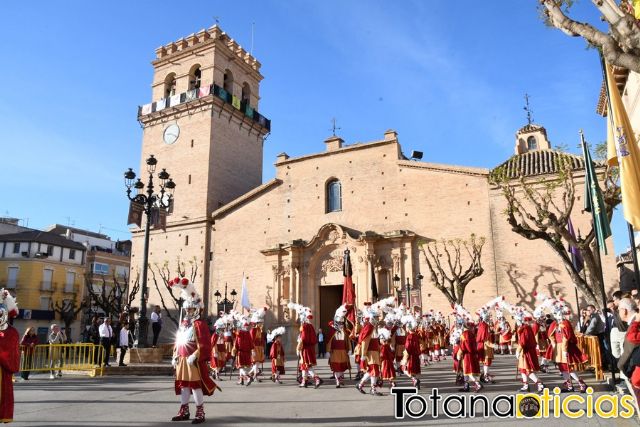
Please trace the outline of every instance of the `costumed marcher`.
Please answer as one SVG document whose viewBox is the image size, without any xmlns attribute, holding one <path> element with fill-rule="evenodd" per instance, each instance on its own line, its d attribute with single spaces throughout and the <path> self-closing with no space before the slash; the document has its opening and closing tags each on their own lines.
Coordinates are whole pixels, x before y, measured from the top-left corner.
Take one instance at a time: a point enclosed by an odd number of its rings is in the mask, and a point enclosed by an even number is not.
<svg viewBox="0 0 640 427">
<path fill-rule="evenodd" d="M 366 394 L 364 387 L 365 382 L 370 378 L 371 384 L 370 395 L 383 396 L 378 390 L 380 376 L 381 372 L 380 368 L 380 344 L 378 331 L 378 327 L 380 316 L 393 310 L 395 302 L 395 297 L 389 297 L 367 306 L 363 310 L 364 325 L 359 335 L 358 340 L 361 367 L 365 373 L 356 387 L 361 393 Z"/>
<path fill-rule="evenodd" d="M 358 338 L 360 360 L 360 364 L 364 374 L 362 378 L 356 387 L 361 393 L 366 394 L 363 387 L 365 382 L 370 379 L 371 383 L 370 394 L 380 396 L 381 394 L 377 389 L 377 381 L 380 376 L 380 349 L 378 333 L 378 324 L 380 313 L 373 305 L 363 310 L 363 314 L 364 324 Z"/>
<path fill-rule="evenodd" d="M 18 316 L 18 308 L 15 300 L 5 288 L 0 289 L 0 422 L 8 423 L 13 421 L 14 405 L 13 378 L 13 374 L 19 371 L 20 365 L 19 335 L 16 329 L 9 324 L 9 320 Z"/>
<path fill-rule="evenodd" d="M 534 333 L 530 325 L 533 320 L 533 316 L 522 307 L 513 306 L 505 302 L 502 302 L 502 307 L 510 312 L 515 320 L 516 324 L 515 335 L 514 333 L 515 340 L 517 364 L 517 368 L 522 378 L 522 387 L 518 390 L 524 392 L 529 392 L 529 378 L 536 386 L 538 392 L 542 392 L 544 388 L 544 384 L 539 380 L 536 374 L 540 369 L 536 349 L 537 344 Z"/>
<path fill-rule="evenodd" d="M 239 374 L 237 384 L 249 386 L 254 381 L 255 377 L 249 374 L 252 366 L 252 355 L 254 347 L 254 342 L 249 331 L 250 324 L 248 316 L 239 313 L 232 310 L 231 312 L 235 322 L 236 330 L 232 354 L 235 359 L 235 366 L 238 370 Z"/>
<path fill-rule="evenodd" d="M 329 365 L 336 382 L 336 389 L 344 385 L 344 372 L 351 369 L 350 361 L 348 351 L 351 347 L 351 343 L 349 338 L 348 333 L 345 329 L 345 318 L 348 312 L 346 307 L 343 303 L 336 311 L 333 319 L 329 324 L 328 335 L 326 341 L 326 350 L 329 354 Z"/>
<path fill-rule="evenodd" d="M 441 312 L 434 313 L 434 322 L 433 326 L 434 334 L 434 357 L 437 361 L 441 361 L 446 360 L 445 347 L 446 349 L 446 343 L 445 339 L 446 331 L 444 324 L 443 316 Z"/>
<path fill-rule="evenodd" d="M 513 354 L 512 344 L 513 335 L 512 328 L 510 324 L 504 317 L 501 311 L 496 310 L 496 313 L 499 320 L 499 344 L 502 354 Z"/>
<path fill-rule="evenodd" d="M 411 380 L 413 386 L 420 390 L 421 381 L 417 376 L 421 374 L 420 353 L 420 341 L 419 332 L 417 331 L 418 323 L 415 317 L 410 314 L 406 314 L 400 319 L 406 331 L 406 336 L 405 347 L 403 357 L 401 364 L 403 371 Z"/>
<path fill-rule="evenodd" d="M 456 385 L 464 385 L 464 376 L 462 372 L 462 365 L 457 356 L 460 346 L 460 339 L 462 332 L 464 324 L 464 319 L 461 317 L 457 317 L 453 325 L 449 334 L 449 342 L 452 347 L 453 371 L 456 376 Z"/>
<path fill-rule="evenodd" d="M 265 355 L 264 351 L 266 340 L 263 331 L 264 318 L 267 307 L 262 308 L 251 311 L 251 321 L 252 327 L 250 331 L 250 334 L 253 341 L 252 362 L 252 366 L 249 374 L 254 380 L 258 380 L 260 382 L 259 376 L 262 372 L 262 369 L 258 366 L 263 364 L 265 360 Z"/>
<path fill-rule="evenodd" d="M 480 382 L 480 369 L 477 351 L 478 347 L 474 331 L 475 325 L 471 319 L 471 315 L 459 304 L 455 304 L 454 308 L 457 312 L 462 314 L 465 320 L 460 338 L 460 343 L 457 355 L 458 359 L 462 362 L 462 369 L 465 379 L 464 388 L 460 390 L 466 392 L 470 390 L 470 383 L 474 383 L 474 392 L 480 391 L 483 387 Z"/>
<path fill-rule="evenodd" d="M 169 285 L 180 289 L 183 302 L 182 308 L 184 312 L 177 333 L 173 354 L 172 365 L 175 369 L 175 393 L 181 397 L 181 404 L 178 414 L 172 418 L 172 421 L 181 421 L 190 419 L 189 403 L 190 395 L 193 394 L 196 407 L 196 414 L 191 424 L 197 424 L 205 422 L 204 403 L 204 395 L 211 396 L 218 387 L 208 374 L 207 362 L 211 357 L 211 339 L 207 323 L 199 318 L 203 307 L 202 299 L 198 294 L 194 285 L 186 278 L 175 278 Z"/>
<path fill-rule="evenodd" d="M 400 304 L 400 306 L 394 310 L 393 320 L 394 318 L 394 324 L 391 330 L 392 332 L 392 349 L 395 355 L 394 366 L 397 373 L 402 372 L 400 365 L 403 357 L 406 343 L 406 333 L 402 325 L 401 319 L 406 313 L 404 304 Z"/>
<path fill-rule="evenodd" d="M 390 381 L 390 387 L 395 387 L 396 374 L 394 366 L 395 356 L 390 344 L 392 337 L 391 330 L 384 328 L 379 329 L 380 348 L 381 370 L 381 374 L 382 380 Z"/>
<path fill-rule="evenodd" d="M 482 365 L 483 371 L 481 377 L 481 381 L 485 383 L 495 383 L 492 376 L 489 372 L 489 369 L 492 364 L 494 357 L 492 331 L 490 325 L 490 319 L 489 306 L 485 305 L 477 311 L 478 317 L 477 330 L 476 335 L 478 359 Z"/>
<path fill-rule="evenodd" d="M 313 380 L 314 388 L 318 388 L 323 382 L 319 376 L 315 373 L 313 369 L 317 364 L 315 347 L 316 349 L 317 337 L 315 329 L 311 323 L 313 316 L 310 308 L 299 304 L 290 302 L 287 307 L 291 310 L 296 310 L 300 324 L 300 330 L 296 350 L 299 359 L 299 363 L 301 374 L 300 387 L 309 387 L 308 379 Z"/>
<path fill-rule="evenodd" d="M 285 374 L 285 354 L 280 337 L 285 333 L 285 328 L 281 326 L 276 328 L 269 334 L 269 338 L 272 343 L 269 356 L 271 359 L 271 380 L 276 383 L 282 384 L 280 376 Z"/>
<path fill-rule="evenodd" d="M 571 313 L 569 308 L 563 300 L 557 300 L 553 306 L 553 310 L 555 321 L 550 325 L 549 330 L 550 347 L 547 349 L 546 358 L 554 360 L 565 381 L 563 385 L 562 392 L 573 392 L 574 389 L 572 380 L 576 380 L 579 385 L 579 389 L 581 393 L 585 393 L 587 388 L 586 384 L 579 376 L 576 371 L 579 365 L 587 361 L 587 356 L 581 352 L 577 345 L 577 339 L 573 327 L 567 318 Z"/>
<path fill-rule="evenodd" d="M 533 314 L 534 320 L 531 326 L 535 336 L 537 345 L 537 352 L 540 359 L 540 368 L 543 373 L 548 373 L 548 359 L 545 357 L 549 346 L 549 342 L 546 319 L 545 310 L 551 310 L 555 300 L 541 293 L 536 293 L 533 294 L 536 299 L 536 307 Z"/>
<path fill-rule="evenodd" d="M 224 368 L 227 360 L 227 349 L 224 338 L 224 334 L 227 328 L 227 324 L 226 315 L 223 314 L 218 318 L 214 324 L 214 332 L 211 337 L 211 349 L 212 349 L 210 362 L 210 366 L 212 370 L 212 374 L 214 379 L 222 380 L 220 374 Z"/>
</svg>

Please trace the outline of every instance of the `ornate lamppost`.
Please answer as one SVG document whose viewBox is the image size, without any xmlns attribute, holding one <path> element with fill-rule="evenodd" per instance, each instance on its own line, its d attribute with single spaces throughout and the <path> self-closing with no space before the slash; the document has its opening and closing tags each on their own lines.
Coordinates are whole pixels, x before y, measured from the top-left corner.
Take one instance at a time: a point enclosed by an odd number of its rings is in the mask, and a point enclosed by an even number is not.
<svg viewBox="0 0 640 427">
<path fill-rule="evenodd" d="M 218 289 L 214 294 L 218 307 L 218 313 L 223 312 L 228 315 L 229 310 L 233 308 L 236 299 L 237 293 L 235 289 L 232 289 L 231 294 L 231 300 L 228 299 L 227 294 L 227 284 L 225 281 L 224 296 L 223 300 L 221 294 Z"/>
<path fill-rule="evenodd" d="M 411 307 L 411 294 L 412 286 L 407 276 L 405 287 L 406 285 L 406 305 L 409 310 Z M 392 279 L 394 282 L 394 287 L 398 295 L 398 299 L 401 299 L 402 288 L 400 284 L 401 279 L 396 273 Z M 424 277 L 422 274 L 418 273 L 415 279 L 415 285 L 420 287 L 420 282 Z"/>
<path fill-rule="evenodd" d="M 136 326 L 136 335 L 139 348 L 147 348 L 148 321 L 146 314 L 148 293 L 147 282 L 148 259 L 151 218 L 153 210 L 166 209 L 171 205 L 173 191 L 176 185 L 170 177 L 169 173 L 164 169 L 157 175 L 160 180 L 160 193 L 154 193 L 154 189 L 153 178 L 157 163 L 157 159 L 152 155 L 146 160 L 147 170 L 149 175 L 145 190 L 145 185 L 139 177 L 134 183 L 137 174 L 130 168 L 124 173 L 127 198 L 133 202 L 141 205 L 143 211 L 146 215 L 146 219 L 144 239 L 142 280 L 141 287 L 140 312 Z M 137 194 L 133 196 L 131 195 L 132 187 L 137 190 Z"/>
</svg>

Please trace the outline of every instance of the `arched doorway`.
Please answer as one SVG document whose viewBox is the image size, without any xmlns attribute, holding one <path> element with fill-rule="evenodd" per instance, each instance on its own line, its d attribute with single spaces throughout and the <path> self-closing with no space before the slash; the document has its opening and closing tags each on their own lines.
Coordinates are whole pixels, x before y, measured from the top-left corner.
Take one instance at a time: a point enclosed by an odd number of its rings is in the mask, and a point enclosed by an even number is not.
<svg viewBox="0 0 640 427">
<path fill-rule="evenodd" d="M 326 285 L 320 286 L 319 293 L 319 326 L 325 334 L 329 328 L 328 324 L 333 318 L 336 310 L 342 303 L 342 293 L 343 285 L 339 283 L 337 284 Z"/>
</svg>

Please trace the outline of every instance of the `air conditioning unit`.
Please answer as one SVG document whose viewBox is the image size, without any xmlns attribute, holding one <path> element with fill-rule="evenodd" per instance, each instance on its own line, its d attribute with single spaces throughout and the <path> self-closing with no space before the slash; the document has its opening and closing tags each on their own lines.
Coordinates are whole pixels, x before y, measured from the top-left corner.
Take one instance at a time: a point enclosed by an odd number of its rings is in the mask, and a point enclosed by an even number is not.
<svg viewBox="0 0 640 427">
<path fill-rule="evenodd" d="M 49 255 L 46 253 L 36 253 L 35 256 L 37 258 L 48 258 Z"/>
</svg>

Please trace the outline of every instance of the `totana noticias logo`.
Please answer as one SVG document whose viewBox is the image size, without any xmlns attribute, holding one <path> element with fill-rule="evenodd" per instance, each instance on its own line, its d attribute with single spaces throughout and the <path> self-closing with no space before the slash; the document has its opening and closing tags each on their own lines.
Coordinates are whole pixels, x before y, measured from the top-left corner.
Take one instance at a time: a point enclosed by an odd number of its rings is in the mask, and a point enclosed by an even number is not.
<svg viewBox="0 0 640 427">
<path fill-rule="evenodd" d="M 546 388 L 540 395 L 531 393 L 510 395 L 498 395 L 492 398 L 480 394 L 468 395 L 458 395 L 452 394 L 445 397 L 440 394 L 437 388 L 433 388 L 429 396 L 419 395 L 416 387 L 396 387 L 391 389 L 391 393 L 394 397 L 394 417 L 399 420 L 407 417 L 415 419 L 422 418 L 430 414 L 433 419 L 442 416 L 450 418 L 470 418 L 481 417 L 486 418 L 492 415 L 498 418 L 558 418 L 562 416 L 573 419 L 585 417 L 590 418 L 596 416 L 604 419 L 615 418 L 630 418 L 634 416 L 635 412 L 633 397 L 628 395 L 622 396 L 605 394 L 600 396 L 593 396 L 593 390 L 590 386 L 584 395 L 573 394 L 564 396 L 561 400 L 560 390 L 557 386 L 552 393 Z"/>
</svg>

